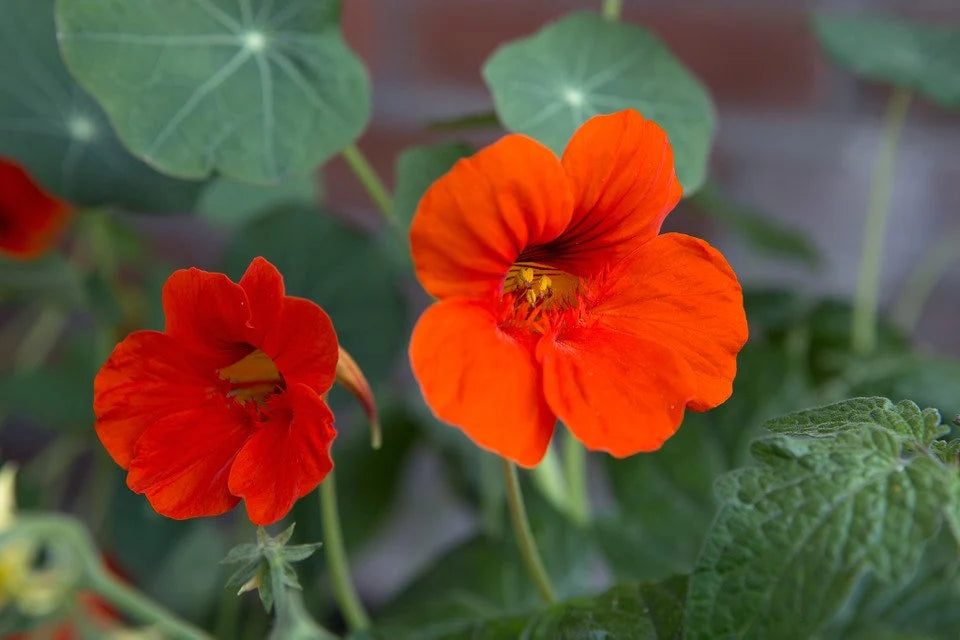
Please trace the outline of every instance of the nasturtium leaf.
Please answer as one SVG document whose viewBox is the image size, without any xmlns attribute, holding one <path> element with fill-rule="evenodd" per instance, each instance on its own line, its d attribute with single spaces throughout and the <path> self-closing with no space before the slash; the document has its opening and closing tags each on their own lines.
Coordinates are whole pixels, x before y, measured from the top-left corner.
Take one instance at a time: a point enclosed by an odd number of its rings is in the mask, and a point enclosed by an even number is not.
<svg viewBox="0 0 960 640">
<path fill-rule="evenodd" d="M 530 135 L 560 153 L 575 130 L 591 116 L 632 108 L 661 125 L 666 131 L 673 148 L 678 177 L 687 195 L 696 191 L 704 181 L 715 122 L 713 105 L 705 88 L 653 33 L 639 26 L 605 20 L 596 14 L 576 13 L 548 25 L 534 35 L 501 46 L 484 64 L 483 75 L 492 94 L 497 113 L 505 126 L 511 130 Z"/>
<path fill-rule="evenodd" d="M 857 580 L 869 571 L 881 581 L 896 582 L 909 578 L 916 569 L 925 546 L 942 524 L 951 486 L 957 484 L 958 467 L 945 465 L 925 449 L 933 437 L 942 431 L 934 411 L 922 411 L 909 401 L 895 405 L 885 399 L 867 398 L 802 412 L 769 422 L 768 427 L 780 434 L 754 442 L 752 453 L 762 466 L 741 469 L 721 477 L 716 488 L 722 506 L 709 532 L 691 581 L 686 617 L 687 639 L 751 637 L 808 638 L 820 630 L 840 609 Z"/>
<path fill-rule="evenodd" d="M 396 169 L 395 207 L 397 215 L 405 228 L 409 226 L 421 198 L 430 185 L 449 170 L 455 162 L 471 153 L 471 148 L 468 144 L 455 142 L 411 147 L 403 151 L 397 160 Z"/>
<path fill-rule="evenodd" d="M 717 222 L 743 241 L 754 251 L 771 257 L 794 261 L 814 268 L 820 264 L 821 257 L 817 249 L 804 234 L 777 221 L 769 216 L 733 201 L 726 197 L 715 184 L 707 183 L 690 201 L 705 216 Z"/>
<path fill-rule="evenodd" d="M 70 70 L 104 107 L 121 140 L 129 149 L 163 172 L 186 178 L 204 178 L 215 171 L 238 180 L 265 184 L 308 172 L 355 140 L 369 119 L 369 82 L 362 63 L 343 41 L 338 22 L 339 3 L 334 0 L 276 0 L 269 2 L 206 0 L 61 0 L 56 7 L 62 53 Z"/>
<path fill-rule="evenodd" d="M 836 64 L 872 80 L 913 89 L 946 108 L 960 109 L 960 29 L 954 26 L 915 23 L 872 16 L 841 16 L 818 14 L 813 19 L 814 30 L 821 45 Z"/>
<path fill-rule="evenodd" d="M 308 174 L 289 179 L 275 184 L 265 185 L 250 184 L 222 178 L 210 182 L 201 195 L 197 205 L 198 216 L 220 227 L 237 228 L 279 206 L 290 205 L 317 206 L 321 197 L 321 187 L 318 175 Z"/>
<path fill-rule="evenodd" d="M 408 320 L 405 304 L 395 284 L 396 271 L 383 241 L 335 219 L 330 213 L 311 208 L 293 206 L 281 208 L 254 220 L 240 230 L 224 256 L 225 271 L 233 278 L 239 278 L 253 258 L 261 255 L 273 263 L 283 274 L 288 294 L 309 298 L 319 304 L 331 317 L 341 345 L 353 356 L 375 389 L 386 381 L 404 350 Z"/>
<path fill-rule="evenodd" d="M 198 183 L 175 180 L 158 173 L 133 156 L 120 144 L 101 108 L 77 85 L 64 66 L 57 47 L 53 14 L 54 0 L 5 0 L 0 11 L 0 156 L 8 156 L 20 163 L 50 192 L 74 204 L 84 206 L 114 205 L 142 212 L 188 211 L 202 186 Z"/>
</svg>

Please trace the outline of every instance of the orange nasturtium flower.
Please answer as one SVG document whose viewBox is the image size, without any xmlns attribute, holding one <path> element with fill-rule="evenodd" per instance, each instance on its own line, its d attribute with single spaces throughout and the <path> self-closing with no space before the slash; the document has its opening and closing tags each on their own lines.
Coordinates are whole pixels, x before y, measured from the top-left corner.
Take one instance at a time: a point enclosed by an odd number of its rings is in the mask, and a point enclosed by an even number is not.
<svg viewBox="0 0 960 640">
<path fill-rule="evenodd" d="M 25 170 L 11 160 L 0 158 L 0 253 L 16 259 L 30 259 L 41 255 L 54 243 L 65 226 L 70 214 L 70 205 L 49 195 L 36 184 Z"/>
<path fill-rule="evenodd" d="M 118 345 L 95 378 L 96 433 L 113 459 L 128 472 L 127 483 L 133 491 L 144 494 L 158 513 L 176 519 L 222 514 L 244 500 L 249 519 L 258 526 L 273 523 L 286 515 L 296 501 L 314 489 L 333 467 L 329 450 L 335 436 L 334 417 L 323 398 L 336 380 L 339 344 L 329 316 L 310 300 L 285 295 L 282 275 L 264 258 L 255 258 L 238 284 L 221 274 L 192 269 L 174 272 L 164 286 L 162 298 L 166 320 L 164 332 L 138 330 Z"/>
<path fill-rule="evenodd" d="M 633 110 L 590 119 L 575 133 L 559 160 L 550 150 L 528 137 L 512 134 L 458 163 L 424 194 L 410 229 L 412 253 L 419 282 L 439 300 L 425 311 L 415 327 L 410 347 L 411 366 L 429 406 L 440 419 L 460 428 L 479 445 L 527 467 L 537 464 L 546 452 L 558 417 L 586 447 L 620 457 L 656 449 L 678 429 L 685 408 L 703 412 L 730 397 L 737 355 L 748 336 L 741 289 L 733 271 L 718 251 L 702 240 L 678 233 L 658 234 L 663 220 L 682 195 L 665 131 Z"/>
</svg>

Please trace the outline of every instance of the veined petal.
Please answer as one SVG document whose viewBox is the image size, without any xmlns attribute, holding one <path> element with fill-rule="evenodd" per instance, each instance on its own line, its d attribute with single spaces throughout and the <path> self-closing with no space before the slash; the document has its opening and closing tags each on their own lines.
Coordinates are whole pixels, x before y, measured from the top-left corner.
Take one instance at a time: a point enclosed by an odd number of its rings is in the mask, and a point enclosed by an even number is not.
<svg viewBox="0 0 960 640">
<path fill-rule="evenodd" d="M 305 384 L 293 384 L 283 394 L 271 399 L 270 421 L 261 424 L 239 452 L 229 473 L 229 491 L 243 499 L 251 522 L 257 525 L 267 525 L 283 518 L 297 500 L 313 490 L 334 467 L 330 455 L 330 446 L 336 434 L 333 426 L 334 418 L 328 407 L 316 392 Z"/>
<path fill-rule="evenodd" d="M 145 430 L 136 444 L 127 479 L 128 486 L 135 492 L 145 494 L 154 510 L 162 515 L 176 519 L 218 515 L 232 509 L 240 500 L 228 490 L 228 478 L 234 459 L 251 434 L 251 428 L 239 411 L 230 409 L 227 399 L 212 399 L 206 404 L 162 418 Z"/>
<path fill-rule="evenodd" d="M 241 286 L 233 282 L 224 274 L 207 272 L 196 268 L 175 271 L 164 284 L 162 298 L 165 317 L 165 333 L 196 349 L 213 354 L 225 366 L 243 357 L 249 350 L 251 313 L 247 295 Z"/>
<path fill-rule="evenodd" d="M 579 275 L 589 275 L 656 236 L 665 218 L 681 198 L 682 189 L 675 173 L 672 149 L 663 128 L 632 110 L 625 110 L 612 114 L 593 117 L 577 130 L 564 151 L 562 164 L 572 189 L 575 204 L 569 227 L 549 251 L 562 258 L 553 265 Z"/>
<path fill-rule="evenodd" d="M 151 331 L 139 331 L 130 335 L 118 345 L 96 376 L 94 383 L 94 409 L 97 419 L 95 426 L 98 436 L 112 458 L 123 468 L 128 468 L 137 441 L 148 428 L 166 416 L 201 406 L 206 402 L 216 382 L 215 363 L 206 363 L 200 354 L 193 354 L 172 337 L 162 333 Z"/>
<path fill-rule="evenodd" d="M 439 419 L 460 428 L 478 445 L 527 467 L 536 465 L 545 453 L 553 433 L 556 419 L 543 397 L 540 369 L 534 358 L 532 338 L 523 339 L 500 329 L 492 311 L 482 305 L 462 299 L 439 301 L 426 310 L 415 327 L 410 346 L 412 368 L 427 403 Z"/>
<path fill-rule="evenodd" d="M 286 295 L 275 325 L 266 333 L 261 349 L 272 359 L 288 383 L 302 382 L 321 394 L 329 390 L 335 380 L 339 351 L 338 340 L 330 318 L 321 307 L 309 300 Z"/>
<path fill-rule="evenodd" d="M 616 267 L 607 279 L 603 291 L 597 292 L 598 304 L 594 310 L 603 326 L 654 341 L 681 357 L 692 371 L 696 383 L 689 405 L 692 410 L 702 411 L 717 406 L 729 397 L 736 372 L 736 356 L 747 339 L 747 326 L 740 285 L 733 271 L 720 252 L 702 240 L 681 234 L 671 233 L 662 235 L 645 244 Z"/>
<path fill-rule="evenodd" d="M 505 137 L 471 157 L 458 161 L 451 170 L 432 185 L 420 201 L 410 232 L 412 254 L 418 278 L 427 291 L 438 298 L 454 296 L 483 297 L 501 290 L 508 269 L 527 245 L 546 243 L 556 238 L 568 225 L 572 210 L 572 199 L 560 162 L 551 151 L 536 141 L 514 133 Z"/>
<path fill-rule="evenodd" d="M 285 290 L 282 276 L 273 264 L 262 257 L 256 257 L 250 264 L 238 283 L 246 294 L 249 305 L 250 315 L 249 324 L 253 331 L 250 339 L 255 344 L 259 343 L 268 330 L 275 326 L 283 305 Z"/>
<path fill-rule="evenodd" d="M 537 346 L 537 356 L 542 361 L 544 391 L 550 407 L 570 430 L 588 449 L 608 452 L 616 457 L 625 457 L 639 452 L 656 450 L 676 431 L 682 420 L 684 409 L 695 384 L 687 366 L 667 348 L 655 342 L 601 327 L 594 326 L 570 329 L 557 336 L 545 336 Z"/>
</svg>

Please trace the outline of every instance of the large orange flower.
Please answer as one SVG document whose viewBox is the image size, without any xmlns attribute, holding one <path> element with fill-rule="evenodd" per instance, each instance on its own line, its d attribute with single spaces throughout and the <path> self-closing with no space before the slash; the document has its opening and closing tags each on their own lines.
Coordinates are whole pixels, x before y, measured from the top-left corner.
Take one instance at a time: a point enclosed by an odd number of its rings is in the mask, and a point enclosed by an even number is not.
<svg viewBox="0 0 960 640">
<path fill-rule="evenodd" d="M 720 253 L 702 240 L 676 233 L 658 235 L 663 220 L 682 196 L 667 136 L 659 126 L 630 110 L 590 119 L 574 135 L 560 160 L 546 147 L 523 135 L 510 135 L 457 164 L 424 194 L 409 234 L 417 275 L 424 288 L 439 300 L 424 312 L 415 327 L 410 347 L 411 365 L 427 402 L 439 419 L 457 426 L 479 445 L 527 467 L 538 463 L 547 449 L 558 417 L 586 447 L 620 456 L 657 449 L 679 426 L 685 408 L 702 411 L 720 404 L 730 395 L 737 354 L 748 336 L 741 292 L 736 276 Z"/>
<path fill-rule="evenodd" d="M 144 494 L 158 513 L 176 519 L 216 515 L 230 510 L 243 498 L 251 522 L 262 526 L 284 518 L 296 500 L 313 490 L 333 467 L 328 450 L 335 435 L 333 416 L 323 398 L 334 382 L 338 360 L 338 341 L 329 317 L 316 303 L 285 295 L 282 277 L 273 265 L 260 257 L 253 261 L 237 285 L 221 274 L 192 269 L 175 272 L 164 285 L 165 331 L 136 331 L 118 345 L 95 379 L 96 433 L 114 460 L 128 472 L 127 483 L 132 490 Z"/>
<path fill-rule="evenodd" d="M 22 168 L 11 160 L 0 158 L 0 252 L 19 259 L 34 258 L 46 251 L 56 240 L 69 218 L 70 208 L 67 204 L 49 195 L 40 188 Z"/>
</svg>

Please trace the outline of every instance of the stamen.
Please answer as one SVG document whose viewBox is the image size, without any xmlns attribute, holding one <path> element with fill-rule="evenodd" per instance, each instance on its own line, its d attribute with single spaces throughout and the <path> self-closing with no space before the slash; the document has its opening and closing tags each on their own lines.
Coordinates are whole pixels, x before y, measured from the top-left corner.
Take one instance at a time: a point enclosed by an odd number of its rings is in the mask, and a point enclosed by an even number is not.
<svg viewBox="0 0 960 640">
<path fill-rule="evenodd" d="M 257 349 L 238 361 L 218 371 L 219 378 L 227 383 L 226 395 L 241 405 L 251 401 L 261 405 L 271 394 L 283 389 L 283 378 L 273 361 L 262 351 Z"/>
</svg>

